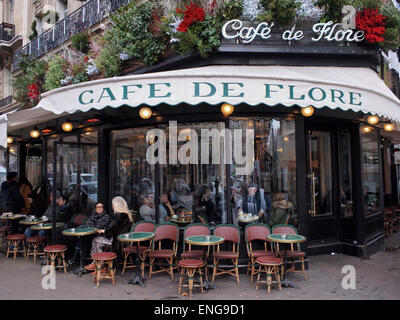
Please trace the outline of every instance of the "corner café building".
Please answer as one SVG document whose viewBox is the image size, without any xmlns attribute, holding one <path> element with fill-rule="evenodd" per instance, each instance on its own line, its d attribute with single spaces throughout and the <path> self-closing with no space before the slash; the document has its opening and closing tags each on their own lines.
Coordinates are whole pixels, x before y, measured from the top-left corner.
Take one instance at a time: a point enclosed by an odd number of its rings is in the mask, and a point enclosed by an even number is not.
<svg viewBox="0 0 400 320">
<path fill-rule="evenodd" d="M 172 187 L 190 205 L 196 205 L 190 192 L 202 185 L 209 185 L 217 210 L 217 223 L 236 223 L 235 199 L 243 183 L 257 183 L 269 206 L 278 192 L 295 206 L 290 220 L 307 239 L 306 250 L 309 255 L 336 252 L 359 256 L 366 256 L 382 248 L 384 239 L 383 226 L 383 209 L 385 205 L 398 204 L 398 183 L 392 162 L 394 145 L 400 141 L 396 133 L 386 133 L 382 128 L 383 121 L 400 122 L 400 102 L 382 80 L 378 50 L 355 42 L 333 41 L 311 41 L 307 34 L 303 41 L 284 41 L 276 33 L 267 41 L 258 38 L 246 45 L 238 38 L 224 40 L 219 50 L 206 59 L 195 54 L 188 56 L 171 56 L 158 65 L 139 69 L 125 76 L 88 82 L 57 89 L 43 94 L 39 105 L 32 109 L 8 114 L 3 124 L 14 141 L 5 157 L 9 170 L 16 169 L 34 184 L 49 180 L 53 187 L 65 191 L 80 188 L 90 199 L 102 201 L 111 211 L 111 198 L 117 195 L 123 196 L 133 210 L 139 211 L 139 194 L 153 193 L 157 205 L 159 195 Z M 201 129 L 254 129 L 254 169 L 249 176 L 236 174 L 237 163 L 212 162 L 206 163 L 184 164 L 168 159 L 172 145 L 169 139 L 180 134 L 177 149 L 195 140 L 194 132 L 200 137 Z M 167 138 L 167 164 L 149 164 L 146 160 L 146 151 L 152 138 L 146 137 L 148 130 L 157 128 L 163 131 Z M 227 116 L 220 111 L 223 103 L 234 105 L 234 112 Z M 152 112 L 150 119 L 142 119 L 139 111 L 148 106 Z M 367 124 L 368 115 L 378 115 L 381 122 L 376 125 Z M 304 116 L 300 110 L 310 106 L 315 109 L 311 117 Z M 61 128 L 64 122 L 73 123 L 73 130 L 65 133 Z M 40 132 L 40 138 L 32 139 L 29 134 L 34 128 Z M 170 131 L 170 121 L 177 121 L 177 132 Z M 199 160 L 203 149 L 197 149 Z M 214 141 L 209 140 L 210 151 Z M 245 149 L 245 140 L 243 136 L 243 153 Z"/>
</svg>

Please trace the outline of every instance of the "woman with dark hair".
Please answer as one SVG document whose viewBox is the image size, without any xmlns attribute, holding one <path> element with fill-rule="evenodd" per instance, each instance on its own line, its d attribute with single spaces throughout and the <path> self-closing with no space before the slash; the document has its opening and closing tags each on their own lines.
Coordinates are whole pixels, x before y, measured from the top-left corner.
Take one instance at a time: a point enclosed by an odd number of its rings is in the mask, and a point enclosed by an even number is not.
<svg viewBox="0 0 400 320">
<path fill-rule="evenodd" d="M 108 231 L 111 226 L 111 220 L 110 216 L 106 211 L 103 204 L 100 202 L 95 203 L 95 210 L 89 218 L 86 223 L 86 225 L 98 229 L 97 231 L 98 235 L 92 239 L 91 251 L 90 254 L 92 255 L 96 253 L 103 252 L 104 246 L 112 246 L 112 239 L 106 237 L 104 232 Z M 85 267 L 88 269 L 94 269 L 95 265 L 96 264 L 92 263 Z"/>
<path fill-rule="evenodd" d="M 25 206 L 21 209 L 21 213 L 24 214 L 30 214 L 31 212 L 32 201 L 32 197 L 29 197 L 29 195 L 32 195 L 33 189 L 32 185 L 31 184 L 26 177 L 22 177 L 19 182 L 19 192 L 24 200 Z"/>
</svg>

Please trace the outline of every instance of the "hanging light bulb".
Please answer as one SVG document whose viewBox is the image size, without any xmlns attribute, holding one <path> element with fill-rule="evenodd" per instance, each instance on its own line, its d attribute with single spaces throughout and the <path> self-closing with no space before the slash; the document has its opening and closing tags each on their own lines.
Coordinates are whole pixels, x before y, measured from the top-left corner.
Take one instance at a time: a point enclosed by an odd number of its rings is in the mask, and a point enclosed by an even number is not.
<svg viewBox="0 0 400 320">
<path fill-rule="evenodd" d="M 30 131 L 30 136 L 35 139 L 39 137 L 40 136 L 40 132 L 38 130 L 34 129 Z"/>
<path fill-rule="evenodd" d="M 8 137 L 7 139 L 7 143 L 10 144 L 12 144 L 14 140 L 12 137 Z"/>
<path fill-rule="evenodd" d="M 139 114 L 142 119 L 149 119 L 151 117 L 152 113 L 151 109 L 147 107 L 144 107 L 139 110 Z"/>
<path fill-rule="evenodd" d="M 64 122 L 62 125 L 62 127 L 63 131 L 68 132 L 72 131 L 73 127 L 73 124 L 69 122 Z"/>
<path fill-rule="evenodd" d="M 367 120 L 369 124 L 374 125 L 376 125 L 379 121 L 379 117 L 375 115 L 370 115 L 372 116 L 369 116 Z"/>
<path fill-rule="evenodd" d="M 370 127 L 363 127 L 362 129 L 364 133 L 368 133 L 372 131 L 372 128 Z"/>
<path fill-rule="evenodd" d="M 302 115 L 305 117 L 310 117 L 312 116 L 314 112 L 314 108 L 311 106 L 307 106 L 309 107 L 302 108 L 301 111 Z"/>
<path fill-rule="evenodd" d="M 223 104 L 222 104 L 221 108 L 221 112 L 226 116 L 228 116 L 232 114 L 234 110 L 234 106 L 230 104 L 226 103 L 225 103 Z"/>
<path fill-rule="evenodd" d="M 384 125 L 384 130 L 388 132 L 390 132 L 394 130 L 395 128 L 394 124 L 392 123 L 387 123 L 385 124 Z"/>
</svg>

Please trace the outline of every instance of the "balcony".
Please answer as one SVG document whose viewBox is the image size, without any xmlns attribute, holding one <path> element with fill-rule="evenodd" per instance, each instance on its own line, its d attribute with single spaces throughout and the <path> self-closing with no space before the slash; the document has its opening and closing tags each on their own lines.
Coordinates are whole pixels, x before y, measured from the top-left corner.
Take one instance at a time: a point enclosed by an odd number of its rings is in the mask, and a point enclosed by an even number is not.
<svg viewBox="0 0 400 320">
<path fill-rule="evenodd" d="M 15 52 L 13 62 L 13 71 L 18 70 L 18 63 L 22 54 L 31 55 L 35 59 L 36 59 L 42 56 L 61 45 L 72 37 L 72 36 L 90 28 L 101 21 L 117 9 L 128 4 L 134 0 L 90 0 L 64 19 L 55 24 L 55 26 L 49 29 L 37 37 L 32 41 L 19 50 Z"/>
<path fill-rule="evenodd" d="M 15 35 L 15 26 L 12 24 L 6 23 L 4 22 L 0 24 L 0 41 L 4 41 L 8 42 L 14 39 Z"/>
</svg>

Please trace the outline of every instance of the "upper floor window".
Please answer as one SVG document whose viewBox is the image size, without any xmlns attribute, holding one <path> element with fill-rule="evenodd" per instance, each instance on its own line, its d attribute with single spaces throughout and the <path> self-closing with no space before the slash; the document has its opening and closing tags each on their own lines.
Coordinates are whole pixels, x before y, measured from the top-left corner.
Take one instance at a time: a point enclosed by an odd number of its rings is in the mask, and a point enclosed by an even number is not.
<svg viewBox="0 0 400 320">
<path fill-rule="evenodd" d="M 12 24 L 14 23 L 14 0 L 9 0 L 8 3 L 8 22 Z"/>
</svg>

